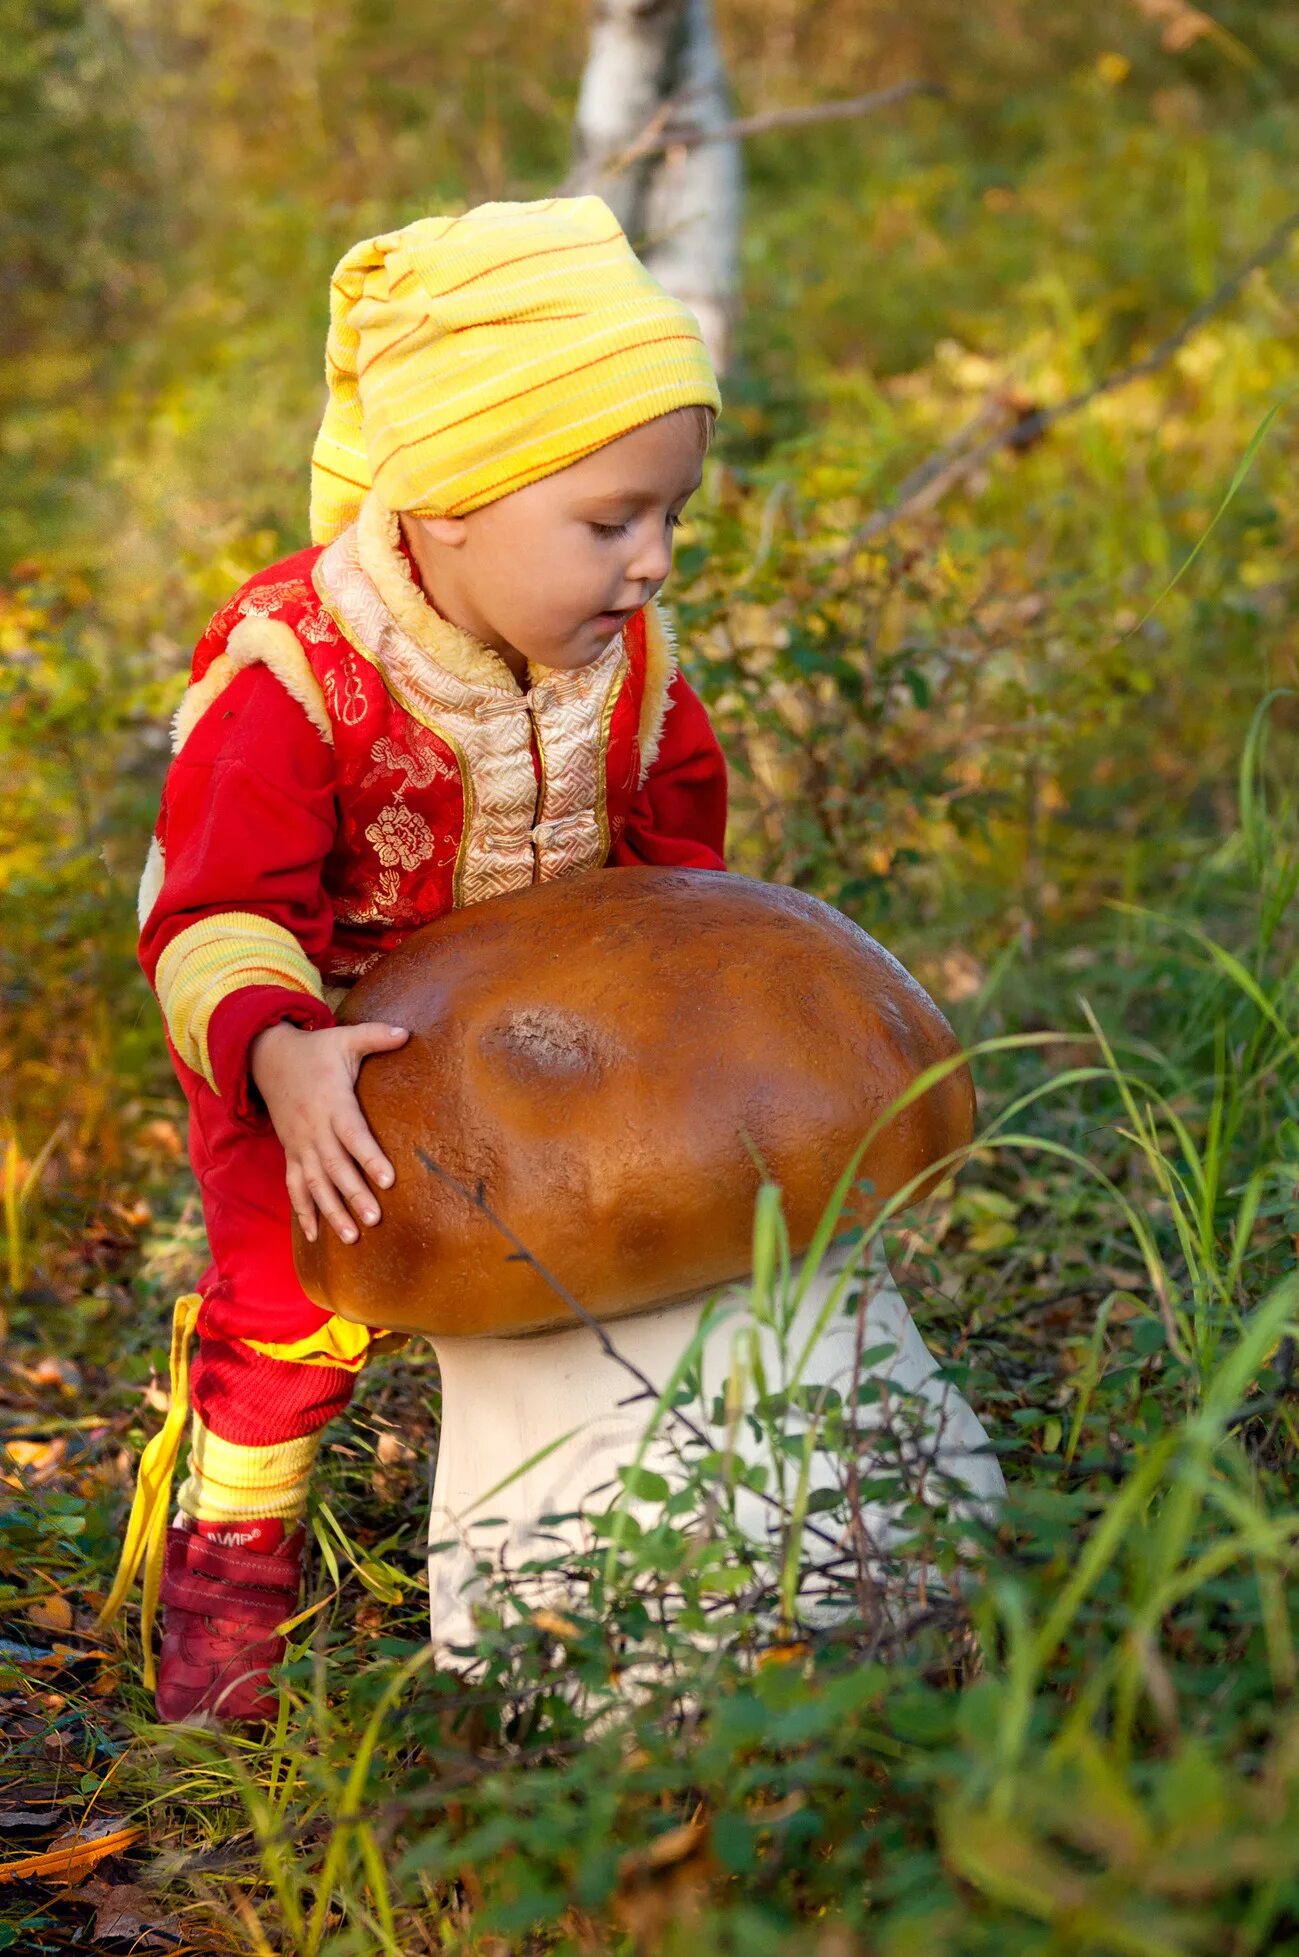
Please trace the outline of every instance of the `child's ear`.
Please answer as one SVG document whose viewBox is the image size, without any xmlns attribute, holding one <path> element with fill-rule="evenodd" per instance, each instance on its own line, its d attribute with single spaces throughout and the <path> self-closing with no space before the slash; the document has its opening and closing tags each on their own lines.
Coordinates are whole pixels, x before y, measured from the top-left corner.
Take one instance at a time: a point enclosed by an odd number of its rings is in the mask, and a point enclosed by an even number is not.
<svg viewBox="0 0 1299 1957">
<path fill-rule="evenodd" d="M 409 540 L 413 532 L 425 535 L 429 540 L 451 548 L 463 547 L 466 536 L 466 519 L 461 517 L 422 517 L 404 511 L 399 519 Z"/>
</svg>

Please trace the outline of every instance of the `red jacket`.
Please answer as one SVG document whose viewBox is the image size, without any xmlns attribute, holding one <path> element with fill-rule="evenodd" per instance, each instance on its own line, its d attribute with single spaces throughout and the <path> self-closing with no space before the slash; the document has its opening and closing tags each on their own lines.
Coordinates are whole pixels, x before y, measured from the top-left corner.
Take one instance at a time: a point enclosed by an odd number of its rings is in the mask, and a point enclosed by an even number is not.
<svg viewBox="0 0 1299 1957">
<path fill-rule="evenodd" d="M 721 869 L 727 794 L 723 758 L 699 700 L 676 670 L 669 632 L 655 605 L 636 615 L 599 660 L 575 672 L 533 671 L 525 693 L 500 659 L 431 610 L 390 517 L 371 500 L 358 523 L 323 550 L 308 549 L 254 577 L 215 617 L 198 645 L 141 893 L 141 962 L 160 999 L 175 1067 L 190 1104 L 190 1156 L 201 1187 L 213 1262 L 202 1289 L 256 1315 L 259 1339 L 292 1338 L 306 1302 L 293 1274 L 283 1152 L 249 1082 L 248 1048 L 275 1021 L 327 1027 L 342 989 L 409 933 L 459 905 L 586 868 L 649 862 Z"/>
</svg>

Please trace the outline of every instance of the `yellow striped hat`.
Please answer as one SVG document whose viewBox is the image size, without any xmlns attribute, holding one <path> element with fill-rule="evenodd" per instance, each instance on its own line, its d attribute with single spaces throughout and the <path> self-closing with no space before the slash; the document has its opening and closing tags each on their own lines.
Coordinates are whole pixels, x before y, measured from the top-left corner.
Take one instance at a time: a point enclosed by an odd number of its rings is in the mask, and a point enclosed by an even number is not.
<svg viewBox="0 0 1299 1957">
<path fill-rule="evenodd" d="M 314 542 L 327 543 L 356 517 L 363 496 L 372 486 L 388 508 L 423 515 L 462 515 L 548 475 L 658 415 L 689 404 L 721 408 L 717 382 L 694 314 L 664 291 L 639 262 L 609 207 L 596 196 L 525 203 L 490 202 L 456 216 L 429 217 L 352 247 L 334 271 L 326 359 L 329 399 L 312 458 L 311 530 Z"/>
</svg>

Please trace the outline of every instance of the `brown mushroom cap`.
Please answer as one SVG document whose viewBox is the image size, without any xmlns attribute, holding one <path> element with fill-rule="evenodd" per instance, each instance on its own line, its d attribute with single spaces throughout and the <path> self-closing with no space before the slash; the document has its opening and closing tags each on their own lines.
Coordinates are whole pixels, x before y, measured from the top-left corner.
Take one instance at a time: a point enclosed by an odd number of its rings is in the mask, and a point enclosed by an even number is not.
<svg viewBox="0 0 1299 1957">
<path fill-rule="evenodd" d="M 349 1247 L 326 1225 L 311 1245 L 294 1226 L 294 1256 L 305 1291 L 319 1306 L 359 1323 L 449 1335 L 499 1335 L 572 1324 L 572 1312 L 463 1193 L 419 1163 L 419 1148 L 465 1191 L 476 1192 L 592 1315 L 609 1319 L 742 1276 L 750 1267 L 754 1199 L 764 1175 L 780 1184 L 793 1251 L 805 1250 L 839 1175 L 874 1123 L 925 1068 L 957 1051 L 954 1036 L 932 1000 L 887 951 L 836 911 L 809 895 L 720 872 L 638 868 L 591 872 L 464 908 L 416 932 L 352 988 L 339 1019 L 405 1025 L 412 1035 L 403 1049 L 365 1060 L 357 1088 L 364 1114 L 397 1172 L 379 1223 Z M 890 1120 L 868 1149 L 860 1170 L 880 1201 L 971 1138 L 974 1100 L 964 1066 Z"/>
</svg>

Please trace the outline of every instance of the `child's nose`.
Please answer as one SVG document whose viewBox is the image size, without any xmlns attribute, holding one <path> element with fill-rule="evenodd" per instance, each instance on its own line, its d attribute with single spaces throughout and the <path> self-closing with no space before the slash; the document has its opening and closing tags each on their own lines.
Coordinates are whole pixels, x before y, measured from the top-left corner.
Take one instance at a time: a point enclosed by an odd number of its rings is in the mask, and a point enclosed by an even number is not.
<svg viewBox="0 0 1299 1957">
<path fill-rule="evenodd" d="M 639 539 L 631 561 L 627 567 L 625 575 L 628 583 L 641 582 L 658 585 L 664 582 L 671 568 L 672 551 L 670 534 L 665 531 L 661 534 L 645 536 Z"/>
</svg>

